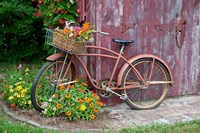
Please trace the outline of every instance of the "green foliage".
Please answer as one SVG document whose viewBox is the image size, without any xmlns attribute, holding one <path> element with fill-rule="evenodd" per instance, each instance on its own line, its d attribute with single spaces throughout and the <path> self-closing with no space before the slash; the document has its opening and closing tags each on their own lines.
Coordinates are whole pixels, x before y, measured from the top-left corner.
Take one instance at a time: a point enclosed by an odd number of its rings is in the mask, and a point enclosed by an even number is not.
<svg viewBox="0 0 200 133">
<path fill-rule="evenodd" d="M 77 8 L 77 0 L 32 0 L 36 2 L 37 2 L 38 6 L 38 10 L 37 8 L 36 11 L 34 15 L 38 17 L 42 16 L 44 20 L 44 26 L 47 27 L 63 27 L 65 24 L 65 20 L 75 22 L 77 17 L 78 17 Z"/>
<path fill-rule="evenodd" d="M 86 82 L 81 79 L 80 80 L 76 80 L 76 82 L 74 85 L 66 86 L 60 86 L 59 90 L 49 99 L 45 99 L 42 105 L 42 108 L 44 108 L 43 113 L 44 116 L 49 117 L 56 116 L 64 114 L 65 115 L 67 119 L 73 120 L 82 119 L 91 120 L 95 119 L 95 116 L 100 110 L 103 105 L 104 104 L 98 100 L 100 100 L 98 96 L 94 93 L 90 92 L 88 88 L 86 87 L 88 86 Z"/>
<path fill-rule="evenodd" d="M 19 61 L 24 60 L 29 61 L 35 59 L 33 58 L 43 57 L 42 55 L 46 56 L 45 55 L 46 52 L 43 49 L 44 40 L 43 35 L 44 35 L 44 31 L 42 31 L 42 19 L 36 19 L 33 14 L 34 14 L 34 6 L 30 0 L 1 0 L 0 5 L 0 57 L 0 61 Z"/>
<path fill-rule="evenodd" d="M 29 70 L 29 68 L 22 68 L 22 67 L 20 64 L 17 70 L 14 70 L 9 73 L 8 74 L 8 78 L 4 79 L 2 83 L 2 95 L 4 100 L 8 103 L 11 108 L 17 107 L 23 109 L 27 109 L 32 108 L 32 106 L 30 98 L 30 94 L 33 78 L 34 80 L 35 72 L 37 71 Z"/>
</svg>

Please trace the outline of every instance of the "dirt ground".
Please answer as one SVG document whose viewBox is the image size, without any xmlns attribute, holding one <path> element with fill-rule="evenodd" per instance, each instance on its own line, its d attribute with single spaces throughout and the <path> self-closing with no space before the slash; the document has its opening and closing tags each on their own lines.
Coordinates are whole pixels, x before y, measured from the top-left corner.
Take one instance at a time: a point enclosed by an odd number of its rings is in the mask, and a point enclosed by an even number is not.
<svg viewBox="0 0 200 133">
<path fill-rule="evenodd" d="M 41 125 L 46 126 L 50 126 L 54 128 L 56 128 L 60 130 L 64 130 L 85 129 L 83 130 L 92 129 L 108 129 L 110 128 L 106 125 L 109 123 L 112 123 L 114 120 L 114 118 L 111 118 L 108 111 L 102 111 L 98 114 L 96 115 L 96 119 L 91 121 L 83 120 L 72 121 L 66 120 L 64 116 L 55 117 L 47 118 L 41 116 L 41 114 L 34 109 L 28 110 L 24 110 L 16 109 L 9 108 L 10 112 L 11 112 L 17 116 L 23 118 L 28 119 L 35 122 L 39 123 Z"/>
</svg>

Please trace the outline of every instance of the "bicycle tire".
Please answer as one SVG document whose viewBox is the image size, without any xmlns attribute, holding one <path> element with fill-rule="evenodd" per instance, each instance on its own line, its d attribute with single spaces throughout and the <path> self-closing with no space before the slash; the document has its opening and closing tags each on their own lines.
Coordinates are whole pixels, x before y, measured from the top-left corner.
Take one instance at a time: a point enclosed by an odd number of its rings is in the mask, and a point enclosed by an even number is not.
<svg viewBox="0 0 200 133">
<path fill-rule="evenodd" d="M 60 72 L 56 71 L 60 69 L 63 64 L 64 61 L 62 60 L 59 61 L 55 61 L 51 62 L 49 61 L 45 63 L 39 71 L 34 80 L 33 85 L 32 83 L 31 94 L 31 99 L 33 107 L 38 111 L 41 112 L 43 109 L 41 105 L 46 100 L 50 98 L 55 92 L 56 91 L 55 82 L 56 81 Z M 75 71 L 74 65 L 70 65 L 69 73 L 71 73 L 68 78 L 71 78 L 68 80 L 74 80 L 76 76 Z M 59 73 L 55 74 L 54 73 L 55 71 Z M 64 71 L 63 74 L 61 77 L 61 79 L 64 75 Z M 66 63 L 66 67 L 68 65 L 67 61 Z M 48 72 L 50 72 L 50 75 L 48 75 Z M 55 79 L 53 78 L 56 77 Z"/>
<path fill-rule="evenodd" d="M 125 101 L 131 108 L 139 110 L 152 109 L 156 108 L 157 107 L 162 103 L 166 96 L 169 89 L 169 84 L 163 84 L 159 83 L 161 84 L 151 84 L 146 88 L 140 88 L 142 87 L 131 89 L 123 89 L 121 93 L 126 95 L 127 97 L 125 100 Z M 145 81 L 149 76 L 153 60 L 153 58 L 145 57 L 147 58 L 143 58 L 137 59 L 138 60 L 132 62 L 133 67 L 134 66 L 144 79 Z M 153 67 L 151 81 L 169 81 L 169 74 L 166 68 L 159 60 L 155 60 Z M 123 87 L 125 87 L 125 83 L 131 82 L 142 85 L 143 84 L 141 80 L 139 80 L 131 68 L 130 64 L 126 69 L 122 76 L 122 80 L 121 85 Z M 130 79 L 131 76 L 131 81 Z"/>
</svg>

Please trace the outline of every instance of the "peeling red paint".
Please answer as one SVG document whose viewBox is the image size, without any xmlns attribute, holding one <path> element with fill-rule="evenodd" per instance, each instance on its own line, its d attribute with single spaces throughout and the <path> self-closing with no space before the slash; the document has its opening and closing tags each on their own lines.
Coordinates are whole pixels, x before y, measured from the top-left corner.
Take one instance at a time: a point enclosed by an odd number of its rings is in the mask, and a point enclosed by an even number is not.
<svg viewBox="0 0 200 133">
<path fill-rule="evenodd" d="M 135 43 L 125 48 L 125 57 L 130 58 L 142 53 L 147 54 L 154 54 L 166 61 L 170 67 L 174 80 L 174 85 L 169 94 L 171 96 L 183 95 L 188 94 L 192 94 L 200 92 L 200 84 L 199 86 L 200 78 L 200 48 L 199 44 L 200 40 L 200 0 L 166 0 L 162 1 L 158 0 L 86 0 L 85 7 L 86 15 L 85 19 L 95 24 L 97 30 L 104 31 L 110 33 L 110 36 L 106 36 L 96 35 L 96 41 L 95 45 L 109 48 L 119 52 L 119 47 L 112 42 L 112 38 L 131 39 L 135 40 Z M 90 70 L 97 79 L 107 79 L 113 67 L 113 62 L 107 59 L 103 60 L 98 59 L 89 59 L 89 66 Z M 102 62 L 106 60 L 106 64 Z"/>
</svg>

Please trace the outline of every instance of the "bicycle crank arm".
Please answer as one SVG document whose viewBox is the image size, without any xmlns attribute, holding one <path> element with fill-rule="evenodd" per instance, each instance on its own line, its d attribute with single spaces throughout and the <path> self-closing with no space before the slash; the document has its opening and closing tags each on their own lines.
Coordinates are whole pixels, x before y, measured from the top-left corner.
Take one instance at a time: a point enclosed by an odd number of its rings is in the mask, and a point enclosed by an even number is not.
<svg viewBox="0 0 200 133">
<path fill-rule="evenodd" d="M 109 92 L 114 94 L 120 97 L 120 99 L 125 100 L 127 99 L 127 95 L 126 94 L 122 94 L 122 95 L 113 91 L 109 88 L 107 86 L 106 91 L 107 92 Z"/>
</svg>

